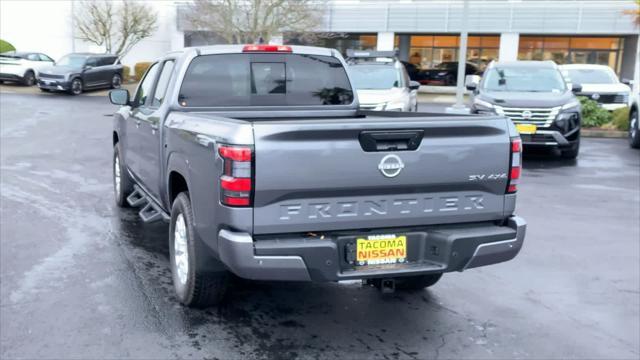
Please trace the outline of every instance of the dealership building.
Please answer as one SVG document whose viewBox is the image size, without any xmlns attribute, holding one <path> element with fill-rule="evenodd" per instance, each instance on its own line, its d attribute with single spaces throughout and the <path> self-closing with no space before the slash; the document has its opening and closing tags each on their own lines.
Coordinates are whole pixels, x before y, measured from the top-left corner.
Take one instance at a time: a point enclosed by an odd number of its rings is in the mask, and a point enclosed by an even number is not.
<svg viewBox="0 0 640 360">
<path fill-rule="evenodd" d="M 285 32 L 275 39 L 286 44 L 305 44 L 332 47 L 344 52 L 349 48 L 360 49 L 397 50 L 401 58 L 422 68 L 430 68 L 447 61 L 457 61 L 461 31 L 465 26 L 469 33 L 466 59 L 482 67 L 492 60 L 552 60 L 560 64 L 567 63 L 605 64 L 613 68 L 620 77 L 631 79 L 638 68 L 639 28 L 630 12 L 637 10 L 638 5 L 632 0 L 570 0 L 558 1 L 536 0 L 468 0 L 468 19 L 464 22 L 463 1 L 415 0 L 378 1 L 366 0 L 334 0 L 322 6 L 322 20 L 312 43 L 300 40 L 299 34 Z M 75 39 L 71 15 L 74 3 L 66 1 L 20 1 L 10 2 L 2 1 L 0 37 L 14 44 L 18 49 L 48 52 L 55 58 L 72 51 L 99 51 L 100 49 Z M 139 61 L 150 61 L 168 51 L 188 46 L 222 43 L 221 38 L 215 34 L 195 28 L 186 20 L 185 13 L 188 9 L 185 1 L 159 1 L 150 3 L 158 13 L 158 29 L 154 35 L 135 46 L 123 60 L 125 64 L 132 65 Z M 34 23 L 47 23 L 45 33 L 38 34 Z M 23 21 L 17 14 L 29 13 L 30 21 Z"/>
</svg>

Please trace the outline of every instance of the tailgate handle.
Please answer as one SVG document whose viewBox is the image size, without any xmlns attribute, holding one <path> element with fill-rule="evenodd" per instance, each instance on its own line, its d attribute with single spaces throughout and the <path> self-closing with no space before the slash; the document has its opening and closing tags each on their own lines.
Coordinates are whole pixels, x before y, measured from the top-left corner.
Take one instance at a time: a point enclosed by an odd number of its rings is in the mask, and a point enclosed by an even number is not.
<svg viewBox="0 0 640 360">
<path fill-rule="evenodd" d="M 362 149 L 367 152 L 386 151 L 409 151 L 416 150 L 420 144 L 424 134 L 424 130 L 400 130 L 396 131 L 362 131 L 359 136 L 359 139 Z"/>
</svg>

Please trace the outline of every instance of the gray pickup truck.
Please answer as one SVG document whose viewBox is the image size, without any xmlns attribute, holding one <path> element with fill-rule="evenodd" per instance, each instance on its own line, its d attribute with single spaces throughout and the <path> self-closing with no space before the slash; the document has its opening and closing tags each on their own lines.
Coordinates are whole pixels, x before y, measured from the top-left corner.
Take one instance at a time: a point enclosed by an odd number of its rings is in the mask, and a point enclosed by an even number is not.
<svg viewBox="0 0 640 360">
<path fill-rule="evenodd" d="M 295 281 L 334 281 L 360 279 L 385 291 L 425 288 L 436 283 L 444 272 L 459 271 L 509 260 L 518 254 L 525 236 L 526 221 L 514 214 L 521 159 L 521 141 L 512 122 L 501 116 L 360 111 L 344 60 L 336 50 L 312 47 L 263 45 L 227 45 L 185 49 L 167 55 L 150 66 L 132 99 L 123 88 L 109 93 L 112 102 L 123 107 L 115 114 L 113 137 L 113 178 L 117 205 L 139 207 L 143 221 L 169 221 L 170 264 L 178 300 L 187 306 L 206 307 L 222 300 L 230 273 L 245 279 Z"/>
</svg>

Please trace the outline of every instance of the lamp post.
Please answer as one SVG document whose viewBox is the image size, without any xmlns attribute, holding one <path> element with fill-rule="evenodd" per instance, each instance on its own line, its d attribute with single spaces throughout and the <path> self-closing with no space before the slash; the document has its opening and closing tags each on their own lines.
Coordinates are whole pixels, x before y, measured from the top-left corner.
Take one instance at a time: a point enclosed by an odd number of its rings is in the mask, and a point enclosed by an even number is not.
<svg viewBox="0 0 640 360">
<path fill-rule="evenodd" d="M 456 103 L 452 106 L 447 108 L 445 112 L 456 113 L 469 113 L 469 108 L 466 107 L 464 103 L 464 86 L 466 62 L 467 45 L 468 35 L 468 20 L 469 0 L 463 0 L 463 8 L 461 30 L 458 61 L 458 63 L 456 93 Z"/>
</svg>

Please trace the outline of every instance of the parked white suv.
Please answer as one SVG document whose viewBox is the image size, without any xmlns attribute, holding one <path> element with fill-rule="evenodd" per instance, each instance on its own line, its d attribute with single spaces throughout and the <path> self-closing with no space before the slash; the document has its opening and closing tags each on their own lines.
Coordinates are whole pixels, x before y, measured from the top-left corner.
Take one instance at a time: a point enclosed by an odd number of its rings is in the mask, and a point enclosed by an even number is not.
<svg viewBox="0 0 640 360">
<path fill-rule="evenodd" d="M 5 52 L 0 54 L 0 83 L 6 81 L 19 82 L 25 85 L 30 86 L 35 85 L 39 70 L 44 67 L 49 67 L 55 63 L 53 59 L 45 54 L 34 52 Z"/>
<path fill-rule="evenodd" d="M 630 87 L 619 81 L 616 74 L 610 67 L 603 65 L 579 64 L 571 64 L 567 65 L 561 65 L 560 68 L 568 83 L 572 83 L 579 84 L 583 89 L 575 95 L 580 96 L 585 96 L 597 102 L 604 108 L 611 111 L 628 106 Z"/>
</svg>

